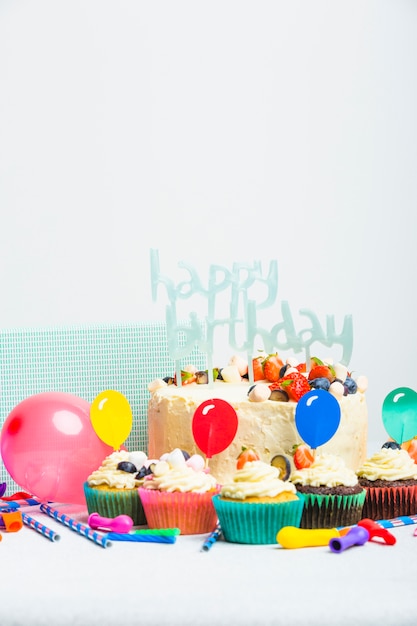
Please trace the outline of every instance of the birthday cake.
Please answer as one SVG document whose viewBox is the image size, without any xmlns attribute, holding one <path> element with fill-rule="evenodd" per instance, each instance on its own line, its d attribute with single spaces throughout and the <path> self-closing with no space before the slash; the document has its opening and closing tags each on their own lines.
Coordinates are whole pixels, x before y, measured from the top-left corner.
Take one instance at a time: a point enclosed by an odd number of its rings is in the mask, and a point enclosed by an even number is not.
<svg viewBox="0 0 417 626">
<path fill-rule="evenodd" d="M 254 448 L 262 461 L 269 463 L 278 455 L 286 455 L 293 464 L 292 456 L 294 447 L 302 442 L 295 423 L 296 403 L 302 395 L 314 388 L 323 388 L 335 396 L 340 405 L 340 425 L 329 441 L 319 447 L 319 452 L 340 456 L 348 468 L 356 471 L 365 460 L 367 451 L 368 414 L 365 393 L 367 385 L 366 377 L 362 376 L 353 381 L 344 366 L 325 364 L 315 359 L 309 372 L 302 372 L 303 366 L 280 362 L 279 372 L 274 382 L 263 367 L 269 360 L 263 359 L 261 373 L 254 370 L 255 382 L 249 382 L 242 368 L 230 365 L 220 371 L 220 378 L 208 384 L 200 384 L 204 373 L 189 371 L 182 385 L 175 384 L 175 379 L 163 379 L 152 381 L 149 385 L 150 397 L 148 405 L 148 458 L 159 458 L 166 450 L 179 448 L 191 454 L 201 453 L 196 444 L 192 426 L 195 413 L 198 407 L 207 400 L 218 399 L 225 401 L 233 408 L 237 416 L 237 430 L 232 442 L 222 451 L 207 460 L 209 468 L 221 484 L 231 481 L 235 471 L 237 459 L 243 448 Z M 328 374 L 314 377 L 313 371 L 315 367 L 321 367 L 320 374 Z M 265 379 L 265 370 L 270 378 Z"/>
</svg>

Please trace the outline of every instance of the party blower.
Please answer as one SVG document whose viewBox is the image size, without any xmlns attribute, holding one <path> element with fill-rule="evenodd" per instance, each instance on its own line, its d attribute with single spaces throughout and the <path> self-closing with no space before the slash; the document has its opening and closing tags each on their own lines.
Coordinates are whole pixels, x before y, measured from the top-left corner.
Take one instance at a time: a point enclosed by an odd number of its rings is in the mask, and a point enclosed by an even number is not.
<svg viewBox="0 0 417 626">
<path fill-rule="evenodd" d="M 321 529 L 302 529 L 292 526 L 283 527 L 277 534 L 277 541 L 283 548 L 298 548 L 320 546 L 329 546 L 332 552 L 340 552 L 350 547 L 357 545 L 363 545 L 368 541 L 379 538 L 385 543 L 393 546 L 396 542 L 396 538 L 385 528 L 373 520 L 365 518 L 359 521 L 356 526 L 343 528 Z"/>
<path fill-rule="evenodd" d="M 114 518 L 101 517 L 99 514 L 94 512 L 89 515 L 88 520 L 88 524 L 92 529 L 118 533 L 127 533 L 133 528 L 133 519 L 127 515 L 119 515 Z"/>
<path fill-rule="evenodd" d="M 337 538 L 330 539 L 329 545 L 330 551 L 338 553 L 352 546 L 363 545 L 367 542 L 372 540 L 377 537 L 383 540 L 383 542 L 389 545 L 394 545 L 396 542 L 396 538 L 386 529 L 382 527 L 376 522 L 367 518 L 359 521 L 357 525 L 352 527 L 347 533 Z"/>
</svg>

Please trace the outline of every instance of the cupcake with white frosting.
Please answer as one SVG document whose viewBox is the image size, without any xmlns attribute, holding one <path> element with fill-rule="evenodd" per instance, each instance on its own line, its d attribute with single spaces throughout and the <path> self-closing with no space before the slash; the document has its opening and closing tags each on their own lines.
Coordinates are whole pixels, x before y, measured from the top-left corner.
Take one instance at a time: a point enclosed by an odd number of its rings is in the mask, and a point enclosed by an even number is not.
<svg viewBox="0 0 417 626">
<path fill-rule="evenodd" d="M 213 531 L 217 523 L 217 517 L 211 497 L 219 491 L 219 486 L 215 478 L 205 468 L 205 461 L 201 455 L 195 454 L 188 458 L 180 449 L 176 448 L 168 454 L 164 454 L 159 461 L 151 465 L 152 473 L 145 477 L 143 484 L 139 489 L 139 494 L 145 513 L 149 528 L 179 528 L 182 534 L 203 534 Z"/>
<path fill-rule="evenodd" d="M 219 495 L 213 497 L 213 501 L 219 520 L 223 535 L 226 541 L 237 543 L 252 544 L 275 544 L 277 532 L 283 527 L 289 525 L 298 527 L 300 523 L 304 500 L 303 496 L 298 495 L 294 486 L 290 482 L 281 480 L 279 469 L 259 460 L 247 461 L 241 469 L 237 469 L 233 478 L 233 482 L 223 485 Z"/>
<path fill-rule="evenodd" d="M 132 519 L 134 525 L 146 525 L 146 519 L 138 493 L 138 488 L 143 483 L 144 465 L 147 461 L 147 455 L 143 452 L 129 452 L 125 450 L 115 451 L 105 458 L 100 467 L 90 475 L 84 485 L 84 491 L 87 507 L 89 514 L 95 512 L 104 517 L 113 518 L 122 514 L 129 515 Z"/>
<path fill-rule="evenodd" d="M 321 455 L 317 454 L 310 466 L 294 470 L 290 479 L 295 486 L 299 494 L 303 494 L 305 498 L 305 503 L 300 527 L 306 529 L 327 528 L 354 525 L 363 517 L 362 513 L 366 492 L 360 485 L 355 472 L 347 467 L 342 459 L 338 456 L 325 454 Z"/>
<path fill-rule="evenodd" d="M 357 472 L 359 482 L 366 490 L 366 495 L 363 516 L 375 520 L 386 519 L 417 514 L 417 465 L 405 449 L 393 447 L 383 447 L 363 463 Z"/>
</svg>

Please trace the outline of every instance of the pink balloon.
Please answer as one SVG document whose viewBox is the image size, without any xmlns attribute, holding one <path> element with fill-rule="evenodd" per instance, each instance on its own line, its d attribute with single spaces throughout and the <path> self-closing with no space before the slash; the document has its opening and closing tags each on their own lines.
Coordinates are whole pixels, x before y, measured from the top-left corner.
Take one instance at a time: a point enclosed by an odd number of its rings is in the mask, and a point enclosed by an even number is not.
<svg viewBox="0 0 417 626">
<path fill-rule="evenodd" d="M 2 428 L 0 442 L 1 454 L 5 467 L 15 482 L 28 492 L 44 501 L 63 503 L 85 504 L 83 485 L 89 474 L 100 466 L 104 458 L 113 452 L 113 448 L 104 443 L 96 434 L 90 420 L 90 405 L 87 401 L 71 394 L 62 392 L 46 392 L 29 397 L 18 404 L 7 417 Z"/>
</svg>

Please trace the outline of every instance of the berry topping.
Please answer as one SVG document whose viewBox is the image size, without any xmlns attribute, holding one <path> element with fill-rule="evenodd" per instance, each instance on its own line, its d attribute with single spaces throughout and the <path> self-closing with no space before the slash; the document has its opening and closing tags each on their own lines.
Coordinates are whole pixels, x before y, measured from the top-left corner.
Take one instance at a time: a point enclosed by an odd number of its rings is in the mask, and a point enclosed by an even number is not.
<svg viewBox="0 0 417 626">
<path fill-rule="evenodd" d="M 392 449 L 401 449 L 401 445 L 395 441 L 387 441 L 382 446 L 382 450 L 383 448 Z"/>
<path fill-rule="evenodd" d="M 355 380 L 348 376 L 347 376 L 344 382 L 345 394 L 345 395 L 357 393 L 357 384 Z"/>
<path fill-rule="evenodd" d="M 277 382 L 280 378 L 280 371 L 283 366 L 283 362 L 278 356 L 278 354 L 270 354 L 265 358 L 263 362 L 263 366 L 264 378 L 270 382 Z"/>
<path fill-rule="evenodd" d="M 300 363 L 295 366 L 295 368 L 301 373 L 306 373 L 306 363 Z"/>
<path fill-rule="evenodd" d="M 328 365 L 323 364 L 321 365 L 315 365 L 310 371 L 308 375 L 308 380 L 311 381 L 317 378 L 327 378 L 330 382 L 334 381 L 336 377 L 334 371 L 332 367 Z"/>
<path fill-rule="evenodd" d="M 293 456 L 295 467 L 298 469 L 302 469 L 310 467 L 314 461 L 314 457 L 312 452 L 309 447 L 305 444 L 299 444 L 294 446 L 293 451 L 294 449 L 294 456 Z"/>
<path fill-rule="evenodd" d="M 290 476 L 291 472 L 291 464 L 288 458 L 285 455 L 279 454 L 274 456 L 271 461 L 271 465 L 279 470 L 279 478 L 284 481 L 288 480 Z"/>
<path fill-rule="evenodd" d="M 242 446 L 242 450 L 237 459 L 236 465 L 237 469 L 242 469 L 246 462 L 250 462 L 260 460 L 259 456 L 253 448 L 249 447 Z"/>
<path fill-rule="evenodd" d="M 280 370 L 280 378 L 282 378 L 286 375 L 285 374 L 287 371 L 291 366 L 289 363 L 287 363 L 283 365 Z"/>
<path fill-rule="evenodd" d="M 185 370 L 181 370 L 181 377 L 182 385 L 185 385 L 193 383 L 197 380 L 195 372 L 193 372 Z"/>
<path fill-rule="evenodd" d="M 285 402 L 289 402 L 289 397 L 287 392 L 285 390 L 281 389 L 272 389 L 270 395 L 269 399 L 273 401 Z"/>
<path fill-rule="evenodd" d="M 136 479 L 140 480 L 144 478 L 145 478 L 145 476 L 153 474 L 152 473 L 152 471 L 151 467 L 142 466 L 137 473 L 135 477 Z"/>
<path fill-rule="evenodd" d="M 301 397 L 310 391 L 310 387 L 309 383 L 303 374 L 301 374 L 297 371 L 285 375 L 282 379 L 279 380 L 277 384 L 277 388 L 283 389 L 288 395 L 291 400 L 298 402 Z"/>
<path fill-rule="evenodd" d="M 208 384 L 208 372 L 206 371 L 198 371 L 195 373 L 197 385 L 198 384 Z"/>
<path fill-rule="evenodd" d="M 328 391 L 330 387 L 330 383 L 331 384 L 329 379 L 325 377 L 320 377 L 314 379 L 310 381 L 310 387 L 313 389 L 322 389 L 326 391 Z"/>
<path fill-rule="evenodd" d="M 138 471 L 136 466 L 132 463 L 128 461 L 122 461 L 118 463 L 117 468 L 118 470 L 130 473 L 135 473 Z"/>
<path fill-rule="evenodd" d="M 254 377 L 254 381 L 263 380 L 264 380 L 264 376 L 262 364 L 263 358 L 261 356 L 254 358 L 252 361 L 252 365 Z"/>
<path fill-rule="evenodd" d="M 408 453 L 414 461 L 414 463 L 417 463 L 417 438 L 413 438 L 415 439 L 412 439 L 407 449 Z"/>
</svg>

